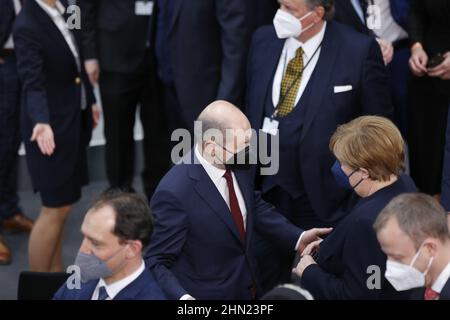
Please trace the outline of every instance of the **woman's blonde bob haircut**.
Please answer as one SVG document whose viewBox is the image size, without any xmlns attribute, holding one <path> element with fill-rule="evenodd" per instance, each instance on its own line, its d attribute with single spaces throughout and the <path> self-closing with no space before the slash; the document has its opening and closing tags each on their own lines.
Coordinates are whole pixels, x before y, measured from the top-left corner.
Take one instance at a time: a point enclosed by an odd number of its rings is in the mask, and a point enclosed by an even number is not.
<svg viewBox="0 0 450 320">
<path fill-rule="evenodd" d="M 398 176 L 404 169 L 405 156 L 404 141 L 400 132 L 396 126 L 389 120 L 385 118 L 377 116 L 362 116 L 346 124 L 339 126 L 333 135 L 330 142 L 330 149 L 341 164 L 344 164 L 353 169 L 365 169 L 369 171 L 369 176 L 372 180 L 383 181 L 388 181 L 392 175 Z"/>
</svg>

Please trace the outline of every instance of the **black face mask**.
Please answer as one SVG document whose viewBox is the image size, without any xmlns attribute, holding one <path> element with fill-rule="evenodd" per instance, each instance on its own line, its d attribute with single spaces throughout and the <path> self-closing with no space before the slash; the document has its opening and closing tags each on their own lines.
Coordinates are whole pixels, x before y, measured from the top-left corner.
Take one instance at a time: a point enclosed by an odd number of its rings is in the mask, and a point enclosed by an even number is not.
<svg viewBox="0 0 450 320">
<path fill-rule="evenodd" d="M 225 164 L 225 168 L 232 171 L 237 170 L 246 170 L 250 169 L 251 165 L 250 160 L 250 147 L 248 146 L 243 149 L 237 153 L 234 154 Z M 223 147 L 221 148 L 223 148 L 229 152 L 228 150 Z"/>
</svg>

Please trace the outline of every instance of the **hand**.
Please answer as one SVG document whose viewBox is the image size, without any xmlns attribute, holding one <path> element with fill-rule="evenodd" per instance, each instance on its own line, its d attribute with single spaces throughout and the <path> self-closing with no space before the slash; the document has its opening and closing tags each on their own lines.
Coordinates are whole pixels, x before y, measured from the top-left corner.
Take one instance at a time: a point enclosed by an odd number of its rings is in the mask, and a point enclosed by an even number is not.
<svg viewBox="0 0 450 320">
<path fill-rule="evenodd" d="M 438 77 L 442 79 L 443 80 L 450 80 L 450 52 L 448 52 L 443 55 L 445 59 L 441 64 L 433 68 L 429 69 L 428 70 L 428 75 L 432 77 Z"/>
<path fill-rule="evenodd" d="M 91 108 L 92 108 L 93 127 L 95 129 L 98 125 L 102 112 L 101 108 L 97 106 L 98 105 L 94 103 Z"/>
<path fill-rule="evenodd" d="M 376 39 L 380 47 L 385 65 L 387 65 L 392 61 L 394 53 L 394 49 L 392 43 L 389 41 L 384 39 L 380 39 L 378 38 Z"/>
<path fill-rule="evenodd" d="M 86 60 L 84 64 L 86 72 L 92 85 L 94 85 L 99 82 L 98 81 L 100 76 L 100 68 L 98 60 L 94 59 L 90 60 Z"/>
<path fill-rule="evenodd" d="M 421 45 L 417 43 L 412 47 L 411 52 L 411 57 L 409 61 L 409 65 L 412 72 L 415 76 L 420 77 L 424 76 L 429 71 L 425 68 L 428 62 L 428 56 Z"/>
<path fill-rule="evenodd" d="M 323 240 L 324 239 L 320 239 L 320 240 L 315 241 L 306 246 L 306 247 L 301 254 L 302 257 L 307 255 L 312 256 L 320 249 L 320 245 Z"/>
<path fill-rule="evenodd" d="M 306 256 L 303 256 L 298 264 L 295 268 L 293 268 L 292 272 L 297 275 L 297 276 L 302 277 L 303 274 L 307 267 L 311 266 L 309 265 L 317 264 L 313 258 L 309 255 L 304 255 Z"/>
<path fill-rule="evenodd" d="M 1 57 L 0 60 L 0 64 L 4 64 L 5 62 Z"/>
<path fill-rule="evenodd" d="M 46 124 L 38 123 L 34 127 L 31 139 L 32 142 L 38 141 L 37 142 L 40 150 L 42 154 L 50 156 L 54 153 L 55 148 L 54 135 L 50 125 Z"/>
<path fill-rule="evenodd" d="M 313 228 L 315 229 L 311 229 L 304 232 L 301 238 L 301 241 L 298 250 L 300 254 L 305 250 L 306 246 L 315 241 L 320 240 L 321 240 L 320 236 L 326 235 L 330 233 L 333 229 L 331 228 Z"/>
</svg>

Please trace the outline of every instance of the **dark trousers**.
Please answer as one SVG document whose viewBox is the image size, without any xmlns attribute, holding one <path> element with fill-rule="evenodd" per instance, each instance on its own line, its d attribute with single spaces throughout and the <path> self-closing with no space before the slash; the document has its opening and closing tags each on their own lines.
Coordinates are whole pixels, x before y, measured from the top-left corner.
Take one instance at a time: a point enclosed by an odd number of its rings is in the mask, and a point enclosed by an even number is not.
<svg viewBox="0 0 450 320">
<path fill-rule="evenodd" d="M 389 86 L 394 107 L 394 121 L 404 137 L 407 137 L 408 121 L 408 97 L 407 93 L 408 85 L 408 81 L 410 74 L 408 61 L 410 56 L 410 50 L 407 48 L 400 48 L 395 50 L 393 60 L 387 67 L 389 78 Z"/>
<path fill-rule="evenodd" d="M 445 140 L 450 99 L 450 82 L 445 82 L 438 79 L 427 77 L 418 78 L 412 77 L 409 89 L 409 148 L 411 175 L 417 186 L 419 191 L 432 195 L 441 194 L 441 189 Z"/>
<path fill-rule="evenodd" d="M 100 83 L 105 124 L 104 131 L 106 139 L 106 146 L 105 155 L 107 176 L 111 187 L 126 190 L 132 188 L 135 163 L 134 136 L 134 128 L 137 106 L 140 105 L 140 118 L 142 123 L 144 136 L 143 142 L 144 156 L 144 170 L 142 174 L 143 183 L 146 195 L 151 197 L 159 182 L 169 168 L 169 156 L 167 126 L 164 112 L 160 108 L 160 104 L 154 102 L 152 95 L 153 82 L 150 71 L 146 72 L 127 74 L 103 71 L 100 78 Z"/>
<path fill-rule="evenodd" d="M 169 132 L 171 133 L 175 130 L 181 128 L 187 129 L 192 131 L 193 125 L 195 124 L 188 124 L 185 120 L 178 97 L 176 92 L 176 88 L 172 85 L 162 85 L 162 91 L 163 93 L 161 102 L 166 113 L 167 117 Z"/>
<path fill-rule="evenodd" d="M 22 211 L 18 205 L 19 199 L 17 193 L 17 169 L 18 159 L 17 154 L 20 143 L 19 123 L 20 109 L 20 88 L 16 65 L 16 59 L 14 55 L 10 55 L 1 59 L 6 62 L 0 65 L 0 220 L 8 218 Z"/>
</svg>

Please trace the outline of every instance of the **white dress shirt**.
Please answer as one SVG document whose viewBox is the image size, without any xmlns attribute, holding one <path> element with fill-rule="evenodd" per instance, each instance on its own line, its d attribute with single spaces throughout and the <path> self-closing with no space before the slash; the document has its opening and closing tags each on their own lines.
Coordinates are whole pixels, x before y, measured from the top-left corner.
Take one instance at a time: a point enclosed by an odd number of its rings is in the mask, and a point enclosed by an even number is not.
<svg viewBox="0 0 450 320">
<path fill-rule="evenodd" d="M 195 155 L 203 167 L 214 184 L 229 208 L 230 208 L 229 197 L 229 192 L 226 180 L 224 176 L 226 170 L 217 168 L 205 159 L 204 159 L 199 150 L 198 146 L 196 146 L 195 151 Z M 238 201 L 244 224 L 244 228 L 246 228 L 246 223 L 247 211 L 245 202 L 243 196 L 236 178 L 232 171 L 233 183 L 236 195 Z"/>
<path fill-rule="evenodd" d="M 440 294 L 447 282 L 450 278 L 450 262 L 444 269 L 438 277 L 432 286 L 432 290 Z"/>
<path fill-rule="evenodd" d="M 14 49 L 14 45 L 13 38 L 12 34 L 11 34 L 6 42 L 4 46 L 4 49 Z M 13 0 L 14 7 L 16 16 L 18 15 L 22 7 L 21 4 L 20 0 Z"/>
<path fill-rule="evenodd" d="M 373 29 L 373 31 L 378 38 L 389 40 L 387 41 L 393 42 L 404 39 L 408 38 L 407 32 L 399 25 L 397 23 L 392 16 L 390 2 L 389 0 L 374 0 L 374 5 L 379 7 L 380 11 L 380 15 L 379 19 L 381 20 L 380 27 L 379 29 Z"/>
<path fill-rule="evenodd" d="M 103 279 L 100 279 L 92 295 L 91 300 L 98 300 L 99 288 L 103 286 L 108 294 L 108 298 L 104 300 L 112 300 L 126 287 L 137 279 L 142 273 L 145 269 L 145 264 L 142 260 L 140 267 L 134 272 L 125 278 L 122 279 L 111 284 L 107 285 Z"/>
<path fill-rule="evenodd" d="M 321 49 L 319 47 L 324 37 L 326 28 L 326 22 L 320 32 L 303 44 L 295 38 L 288 38 L 285 42 L 284 46 L 274 78 L 272 90 L 272 100 L 275 109 L 280 101 L 281 83 L 289 62 L 295 57 L 297 49 L 302 46 L 304 53 L 303 58 L 304 66 L 308 65 L 303 72 L 299 90 L 297 94 L 295 104 L 297 105 L 309 81 L 319 59 Z M 313 54 L 317 50 L 316 55 Z M 308 61 L 312 58 L 312 61 Z"/>
</svg>

